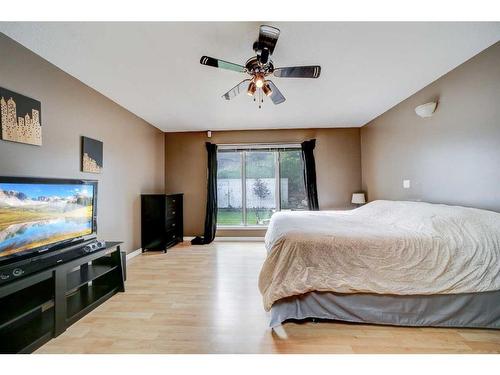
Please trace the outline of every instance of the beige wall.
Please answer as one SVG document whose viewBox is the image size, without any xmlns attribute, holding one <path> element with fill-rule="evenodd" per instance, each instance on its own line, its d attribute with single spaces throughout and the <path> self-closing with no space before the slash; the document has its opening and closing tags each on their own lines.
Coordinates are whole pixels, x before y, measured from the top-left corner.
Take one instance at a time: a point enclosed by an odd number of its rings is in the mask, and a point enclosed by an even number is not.
<svg viewBox="0 0 500 375">
<path fill-rule="evenodd" d="M 362 167 L 363 189 L 367 191 L 369 199 L 416 200 L 464 205 L 500 211 L 500 42 L 492 46 L 361 128 Z M 425 119 L 416 116 L 414 110 L 416 106 L 436 99 L 439 98 L 439 105 L 433 117 Z M 411 179 L 411 189 L 402 189 L 402 179 Z"/>
<path fill-rule="evenodd" d="M 207 162 L 206 151 L 204 143 L 208 141 L 219 144 L 282 142 L 298 143 L 308 139 L 317 138 L 315 153 L 319 202 L 321 209 L 345 208 L 350 205 L 351 194 L 360 189 L 361 185 L 360 165 L 361 161 L 359 133 L 359 128 L 338 128 L 336 129 L 312 129 L 212 132 L 212 138 L 207 138 L 206 132 L 165 133 L 165 184 L 167 193 L 183 192 L 185 194 L 184 217 L 185 235 L 190 236 L 199 234 L 203 232 L 206 198 L 206 169 Z M 218 236 L 263 236 L 263 231 L 219 231 Z"/>
<path fill-rule="evenodd" d="M 0 141 L 0 175 L 99 179 L 99 236 L 104 239 L 125 241 L 124 248 L 130 251 L 140 247 L 139 194 L 155 192 L 183 192 L 185 196 L 185 236 L 202 234 L 206 199 L 206 151 L 203 142 L 232 143 L 297 142 L 317 138 L 316 159 L 319 200 L 321 210 L 348 207 L 351 194 L 363 187 L 370 199 L 420 199 L 433 202 L 444 202 L 500 210 L 500 112 L 498 100 L 500 96 L 500 42 L 401 103 L 360 129 L 307 129 L 215 132 L 210 140 L 205 132 L 163 133 L 0 33 L 0 86 L 42 101 L 43 146 L 39 147 Z M 100 175 L 80 173 L 80 139 L 83 135 L 104 141 L 104 172 Z M 415 115 L 413 107 L 439 97 L 439 106 L 435 116 L 429 119 L 421 119 Z M 261 236 L 263 231 L 226 232 L 218 235 Z M 404 177 L 412 181 L 412 189 L 401 189 Z"/>
<path fill-rule="evenodd" d="M 0 86 L 36 99 L 42 102 L 43 147 L 0 141 L 0 176 L 20 176 L 99 179 L 98 220 L 99 238 L 107 240 L 120 240 L 125 242 L 123 249 L 130 251 L 140 247 L 140 193 L 164 192 L 164 142 L 163 133 L 28 50 L 0 33 Z M 99 175 L 80 172 L 80 139 L 82 135 L 104 141 L 104 172 Z"/>
</svg>

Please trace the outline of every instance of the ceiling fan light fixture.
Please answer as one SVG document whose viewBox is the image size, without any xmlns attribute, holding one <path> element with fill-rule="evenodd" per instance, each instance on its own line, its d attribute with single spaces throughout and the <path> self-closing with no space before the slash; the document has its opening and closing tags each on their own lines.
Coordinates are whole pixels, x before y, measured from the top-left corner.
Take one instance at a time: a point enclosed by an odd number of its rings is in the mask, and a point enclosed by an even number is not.
<svg viewBox="0 0 500 375">
<path fill-rule="evenodd" d="M 254 81 L 257 88 L 262 88 L 264 84 L 264 76 L 260 74 L 256 74 L 258 75 L 255 75 Z"/>
<path fill-rule="evenodd" d="M 249 85 L 247 90 L 247 94 L 250 96 L 253 96 L 255 93 L 257 88 L 255 83 L 252 80 Z"/>
<path fill-rule="evenodd" d="M 273 93 L 271 88 L 268 82 L 264 82 L 266 83 L 262 86 L 262 89 L 265 95 L 268 96 L 272 95 L 272 93 Z"/>
</svg>

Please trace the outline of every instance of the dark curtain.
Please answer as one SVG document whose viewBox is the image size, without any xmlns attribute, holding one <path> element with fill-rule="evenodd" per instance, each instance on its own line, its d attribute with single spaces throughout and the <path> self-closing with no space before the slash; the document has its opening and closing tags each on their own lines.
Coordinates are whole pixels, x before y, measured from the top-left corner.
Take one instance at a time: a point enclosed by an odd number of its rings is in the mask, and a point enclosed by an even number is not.
<svg viewBox="0 0 500 375">
<path fill-rule="evenodd" d="M 214 240 L 216 232 L 217 204 L 217 145 L 206 141 L 206 147 L 208 155 L 208 167 L 207 190 L 207 198 L 205 222 L 204 231 L 204 235 L 196 237 L 190 242 L 195 245 L 209 244 Z"/>
<path fill-rule="evenodd" d="M 301 142 L 302 157 L 304 168 L 304 178 L 308 201 L 308 208 L 315 211 L 319 210 L 318 198 L 316 180 L 316 175 L 315 160 L 313 151 L 315 147 L 316 140 L 312 138 L 312 140 Z"/>
</svg>

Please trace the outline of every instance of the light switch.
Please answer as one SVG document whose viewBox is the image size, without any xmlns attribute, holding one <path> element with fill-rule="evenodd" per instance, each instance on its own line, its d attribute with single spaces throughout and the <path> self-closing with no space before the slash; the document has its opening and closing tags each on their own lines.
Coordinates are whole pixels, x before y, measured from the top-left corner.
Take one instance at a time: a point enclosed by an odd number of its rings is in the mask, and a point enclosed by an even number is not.
<svg viewBox="0 0 500 375">
<path fill-rule="evenodd" d="M 404 180 L 403 181 L 403 188 L 405 189 L 409 189 L 410 187 L 410 180 L 406 179 Z"/>
</svg>

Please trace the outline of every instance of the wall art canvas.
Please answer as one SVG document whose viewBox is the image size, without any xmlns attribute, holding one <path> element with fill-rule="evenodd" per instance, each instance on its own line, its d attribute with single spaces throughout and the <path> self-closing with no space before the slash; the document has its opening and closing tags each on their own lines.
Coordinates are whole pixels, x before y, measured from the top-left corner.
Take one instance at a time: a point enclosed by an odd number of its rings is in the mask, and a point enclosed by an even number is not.
<svg viewBox="0 0 500 375">
<path fill-rule="evenodd" d="M 82 172 L 98 173 L 102 173 L 103 163 L 103 143 L 100 141 L 86 137 L 82 137 Z"/>
<path fill-rule="evenodd" d="M 0 124 L 0 139 L 10 141 L 41 146 L 42 144 L 41 104 L 36 100 L 0 87 L 0 111 L 1 115 Z"/>
</svg>

